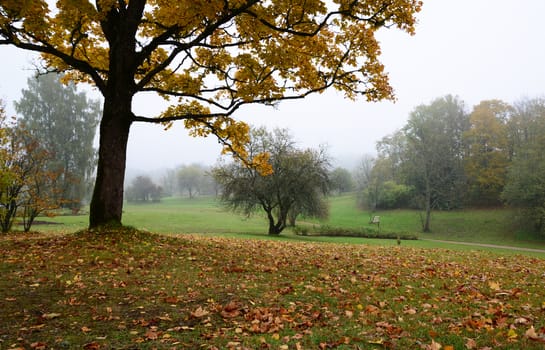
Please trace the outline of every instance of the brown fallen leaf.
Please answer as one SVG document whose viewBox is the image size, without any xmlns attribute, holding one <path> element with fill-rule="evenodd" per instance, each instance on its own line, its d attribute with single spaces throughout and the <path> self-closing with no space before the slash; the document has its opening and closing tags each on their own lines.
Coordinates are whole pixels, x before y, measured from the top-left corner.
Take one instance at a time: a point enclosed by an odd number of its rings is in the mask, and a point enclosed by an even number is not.
<svg viewBox="0 0 545 350">
<path fill-rule="evenodd" d="M 422 346 L 423 349 L 426 350 L 440 350 L 443 348 L 441 344 L 432 339 L 432 340 L 431 344 L 427 344 Z"/>
<path fill-rule="evenodd" d="M 414 315 L 417 313 L 417 310 L 413 308 L 409 308 L 403 311 L 405 314 Z"/>
<path fill-rule="evenodd" d="M 190 313 L 191 316 L 195 318 L 201 318 L 206 316 L 209 315 L 209 312 L 201 307 L 200 305 L 196 310 Z"/>
<path fill-rule="evenodd" d="M 380 309 L 377 307 L 373 305 L 367 305 L 365 308 L 365 312 L 371 314 L 376 314 L 380 313 Z"/>
<path fill-rule="evenodd" d="M 534 326 L 532 326 L 525 332 L 525 336 L 530 339 L 534 339 L 538 338 L 538 336 L 535 330 Z"/>
<path fill-rule="evenodd" d="M 157 330 L 153 329 L 148 329 L 144 335 L 147 340 L 157 340 L 159 336 Z"/>
<path fill-rule="evenodd" d="M 101 346 L 100 345 L 98 342 L 92 342 L 84 345 L 83 348 L 85 350 L 99 350 Z"/>
<path fill-rule="evenodd" d="M 47 344 L 42 342 L 35 342 L 30 345 L 31 349 L 38 350 L 45 350 L 47 348 Z"/>
<path fill-rule="evenodd" d="M 465 348 L 469 350 L 475 349 L 477 346 L 477 344 L 475 340 L 470 338 L 467 338 L 467 340 L 465 344 Z"/>
<path fill-rule="evenodd" d="M 178 300 L 177 296 L 169 296 L 171 297 L 167 297 L 164 299 L 165 303 L 172 304 L 177 304 L 179 302 L 179 298 Z"/>
<path fill-rule="evenodd" d="M 241 307 L 240 303 L 234 302 L 236 301 L 232 301 L 225 305 L 220 313 L 223 318 L 233 318 L 238 316 L 241 314 L 240 307 Z"/>
<path fill-rule="evenodd" d="M 537 341 L 540 342 L 545 343 L 545 334 L 538 334 L 535 330 L 534 326 L 531 326 L 525 333 L 525 337 L 533 341 Z"/>
<path fill-rule="evenodd" d="M 525 325 L 529 323 L 529 320 L 527 318 L 523 317 L 519 317 L 515 319 L 514 323 L 516 324 L 520 324 Z"/>
</svg>

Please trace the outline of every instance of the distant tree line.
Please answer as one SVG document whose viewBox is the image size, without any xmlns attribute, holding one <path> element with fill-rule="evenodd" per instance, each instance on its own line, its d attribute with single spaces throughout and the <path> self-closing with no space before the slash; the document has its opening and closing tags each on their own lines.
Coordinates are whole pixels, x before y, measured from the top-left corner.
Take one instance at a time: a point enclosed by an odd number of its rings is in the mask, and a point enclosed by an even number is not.
<svg viewBox="0 0 545 350">
<path fill-rule="evenodd" d="M 356 178 L 361 203 L 371 209 L 418 208 L 423 210 L 422 227 L 423 231 L 430 231 L 431 210 L 470 207 L 494 207 L 508 205 L 519 209 L 524 222 L 529 223 L 534 230 L 545 234 L 545 142 L 545 100 L 540 98 L 520 100 L 512 105 L 499 100 L 482 101 L 469 112 L 459 98 L 448 95 L 436 99 L 429 104 L 416 107 L 411 113 L 405 126 L 396 132 L 383 138 L 377 145 L 378 156 L 374 158 L 364 157 L 358 168 Z"/>
<path fill-rule="evenodd" d="M 171 169 L 166 170 L 161 178 L 154 181 L 150 175 L 140 175 L 134 178 L 125 190 L 125 199 L 129 202 L 158 202 L 164 197 L 186 197 L 193 199 L 199 196 L 204 196 L 217 195 L 219 188 L 210 172 L 212 168 L 199 164 L 192 164 L 188 165 L 184 165 Z"/>
</svg>

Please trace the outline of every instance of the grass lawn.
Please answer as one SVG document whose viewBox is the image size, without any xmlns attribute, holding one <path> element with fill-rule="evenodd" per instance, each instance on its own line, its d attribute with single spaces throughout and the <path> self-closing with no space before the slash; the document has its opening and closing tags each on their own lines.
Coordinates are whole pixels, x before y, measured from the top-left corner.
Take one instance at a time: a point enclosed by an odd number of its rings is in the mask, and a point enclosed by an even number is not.
<svg viewBox="0 0 545 350">
<path fill-rule="evenodd" d="M 110 231 L 57 235 L 0 236 L 0 306 L 0 349 L 440 349 L 542 349 L 545 343 L 545 290 L 543 283 L 545 260 L 524 255 L 506 256 L 484 252 L 374 245 L 329 244 L 283 240 L 241 239 L 200 235 L 163 236 L 128 230 L 122 232 Z"/>
<path fill-rule="evenodd" d="M 517 228 L 513 224 L 514 211 L 507 209 L 478 209 L 443 211 L 436 211 L 432 212 L 431 226 L 432 232 L 428 233 L 421 233 L 420 211 L 411 210 L 400 210 L 378 211 L 373 213 L 357 208 L 354 195 L 345 195 L 331 198 L 331 207 L 330 218 L 322 223 L 337 227 L 353 228 L 370 226 L 368 222 L 372 215 L 379 215 L 381 219 L 381 230 L 392 232 L 400 232 L 415 233 L 421 238 L 482 243 L 491 243 L 501 245 L 509 245 L 534 248 L 545 248 L 545 237 L 541 237 Z"/>
<path fill-rule="evenodd" d="M 212 197 L 199 197 L 194 199 L 180 198 L 166 198 L 159 204 L 129 204 L 125 206 L 123 219 L 125 224 L 155 232 L 168 233 L 266 233 L 268 229 L 262 215 L 249 218 L 227 211 Z"/>
<path fill-rule="evenodd" d="M 330 216 L 326 222 L 303 218 L 299 220 L 299 225 L 309 227 L 324 225 L 355 230 L 366 228 L 376 229 L 376 225 L 369 224 L 369 220 L 372 215 L 381 215 L 381 232 L 395 232 L 416 234 L 421 238 L 482 243 L 545 249 L 545 239 L 513 228 L 511 221 L 513 212 L 507 209 L 475 210 L 436 212 L 432 214 L 432 232 L 425 234 L 420 232 L 420 212 L 412 210 L 381 211 L 372 213 L 357 208 L 354 195 L 331 197 Z M 266 238 L 267 224 L 264 216 L 260 213 L 249 218 L 226 211 L 211 197 L 201 197 L 190 200 L 186 198 L 165 198 L 161 203 L 151 204 L 125 204 L 123 221 L 127 225 L 152 232 L 169 234 L 192 233 L 210 234 L 246 238 Z M 47 220 L 63 224 L 61 225 L 36 225 L 34 229 L 42 231 L 68 233 L 83 229 L 88 225 L 88 219 L 86 215 L 78 216 L 58 216 Z M 389 240 L 373 240 L 357 238 L 319 237 L 294 236 L 289 228 L 282 233 L 281 239 L 294 240 L 377 244 L 382 245 L 392 245 L 396 242 Z M 466 250 L 471 248 L 420 240 L 415 242 L 405 241 L 404 245 L 427 248 L 440 247 Z"/>
</svg>

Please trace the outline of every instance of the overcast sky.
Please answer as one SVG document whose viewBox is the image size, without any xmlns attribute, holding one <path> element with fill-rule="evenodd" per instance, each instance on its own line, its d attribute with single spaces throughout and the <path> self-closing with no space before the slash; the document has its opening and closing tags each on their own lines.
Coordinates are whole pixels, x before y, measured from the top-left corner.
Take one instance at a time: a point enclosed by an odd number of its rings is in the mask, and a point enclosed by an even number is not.
<svg viewBox="0 0 545 350">
<path fill-rule="evenodd" d="M 481 100 L 500 99 L 512 103 L 524 97 L 545 96 L 545 30 L 542 17 L 545 12 L 545 0 L 424 0 L 423 10 L 418 16 L 419 21 L 415 37 L 394 29 L 382 30 L 379 36 L 383 53 L 382 58 L 397 96 L 397 102 L 368 103 L 363 101 L 352 102 L 333 92 L 298 101 L 283 102 L 277 109 L 266 107 L 243 108 L 236 117 L 256 126 L 288 128 L 301 147 L 316 147 L 321 144 L 328 144 L 331 155 L 343 166 L 351 168 L 362 155 L 375 152 L 376 142 L 404 125 L 410 112 L 418 105 L 447 94 L 457 95 L 465 101 L 468 111 Z M 128 155 L 128 167 L 131 171 L 152 172 L 158 169 L 193 163 L 214 164 L 219 155 L 220 148 L 215 139 L 192 139 L 179 125 L 165 132 L 160 126 L 136 124 L 132 126 Z M 13 114 L 13 101 L 20 99 L 20 90 L 26 87 L 26 79 L 33 74 L 31 55 L 0 45 L 0 97 L 7 105 L 9 112 Z M 161 100 L 140 96 L 134 103 L 135 112 L 150 115 L 162 110 Z"/>
</svg>

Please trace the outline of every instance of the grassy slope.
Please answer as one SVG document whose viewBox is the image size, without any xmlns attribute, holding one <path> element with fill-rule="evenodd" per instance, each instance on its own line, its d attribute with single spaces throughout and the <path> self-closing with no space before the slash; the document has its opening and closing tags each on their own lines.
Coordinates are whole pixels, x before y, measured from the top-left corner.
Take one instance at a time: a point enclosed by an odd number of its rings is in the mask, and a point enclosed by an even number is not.
<svg viewBox="0 0 545 350">
<path fill-rule="evenodd" d="M 326 223 L 330 225 L 350 228 L 364 226 L 369 226 L 368 222 L 372 215 L 381 215 L 381 229 L 388 231 L 417 233 L 419 237 L 424 238 L 458 241 L 486 243 L 527 247 L 545 248 L 545 239 L 514 228 L 512 222 L 513 211 L 506 209 L 481 209 L 442 211 L 432 212 L 431 233 L 421 233 L 420 212 L 412 210 L 379 211 L 372 214 L 368 211 L 363 211 L 357 208 L 352 194 L 331 198 L 331 213 L 330 218 Z"/>
<path fill-rule="evenodd" d="M 0 237 L 0 305 L 0 349 L 378 349 L 439 349 L 439 343 L 446 349 L 542 349 L 545 337 L 545 290 L 542 283 L 545 260 L 523 256 L 505 257 L 486 252 L 415 249 L 407 246 L 395 247 L 337 244 L 325 244 L 184 235 L 176 238 L 124 231 L 120 232 L 85 233 L 42 238 Z"/>
<path fill-rule="evenodd" d="M 125 223 L 163 233 L 210 232 L 214 235 L 177 235 L 173 237 L 127 232 L 96 235 L 88 232 L 58 236 L 0 236 L 0 349 L 78 348 L 93 349 L 237 349 L 250 348 L 295 349 L 331 348 L 344 349 L 438 349 L 476 349 L 488 347 L 496 349 L 541 349 L 545 343 L 545 292 L 542 281 L 545 259 L 539 254 L 499 254 L 426 241 L 405 241 L 399 248 L 394 241 L 336 237 L 309 237 L 287 234 L 274 238 L 263 235 L 266 228 L 263 217 L 244 219 L 220 209 L 212 199 L 194 200 L 169 199 L 158 205 L 126 205 Z M 495 243 L 522 243 L 504 221 L 509 211 L 469 211 L 434 214 L 432 237 L 442 238 L 477 239 L 471 232 L 480 232 L 479 237 Z M 333 198 L 329 225 L 355 228 L 367 225 L 369 214 L 357 210 L 351 195 Z M 418 213 L 411 211 L 380 212 L 383 230 L 410 232 L 418 231 Z M 86 226 L 86 216 L 53 218 L 64 223 L 63 232 Z M 61 225 L 40 226 L 57 232 Z M 252 239 L 230 239 L 225 235 Z M 316 242 L 333 242 L 345 244 L 320 244 Z"/>
</svg>

